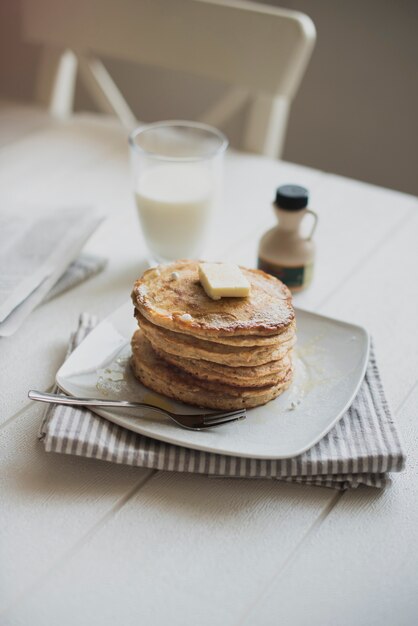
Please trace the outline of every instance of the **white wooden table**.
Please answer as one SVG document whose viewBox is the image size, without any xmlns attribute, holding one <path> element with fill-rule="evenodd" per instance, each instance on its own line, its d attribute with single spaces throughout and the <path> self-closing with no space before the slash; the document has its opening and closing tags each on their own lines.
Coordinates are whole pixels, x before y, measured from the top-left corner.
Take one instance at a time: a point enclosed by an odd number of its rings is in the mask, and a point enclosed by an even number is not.
<svg viewBox="0 0 418 626">
<path fill-rule="evenodd" d="M 53 122 L 41 113 L 4 105 L 0 112 L 0 209 L 16 202 L 28 204 L 90 202 L 99 206 L 110 216 L 88 244 L 88 250 L 110 258 L 106 272 L 36 310 L 13 338 L 0 340 L 1 465 L 0 622 L 3 626 L 28 625 L 224 625 L 412 625 L 418 623 L 418 478 L 417 473 L 418 397 L 417 276 L 418 204 L 415 198 L 303 167 L 242 154 L 231 154 L 226 165 L 226 207 L 223 224 L 210 254 L 254 266 L 259 235 L 275 221 L 269 206 L 276 185 L 286 182 L 301 183 L 311 189 L 312 205 L 320 215 L 317 234 L 318 254 L 315 280 L 309 291 L 296 297 L 297 305 L 367 326 L 373 335 L 387 396 L 395 413 L 409 455 L 406 472 L 394 476 L 393 485 L 383 492 L 365 488 L 342 493 L 323 488 L 297 486 L 274 481 L 209 479 L 201 476 L 177 475 L 46 453 L 36 438 L 43 407 L 27 401 L 28 388 L 49 389 L 65 352 L 66 342 L 82 309 L 104 316 L 126 300 L 145 253 L 131 197 L 126 139 L 116 125 L 90 117 L 80 117 L 67 124 Z"/>
</svg>

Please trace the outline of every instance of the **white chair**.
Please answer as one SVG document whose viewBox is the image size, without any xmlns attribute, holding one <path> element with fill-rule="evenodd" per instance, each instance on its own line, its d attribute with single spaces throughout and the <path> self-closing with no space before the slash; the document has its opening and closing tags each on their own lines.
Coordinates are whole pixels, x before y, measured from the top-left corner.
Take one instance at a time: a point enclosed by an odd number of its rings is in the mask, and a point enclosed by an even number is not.
<svg viewBox="0 0 418 626">
<path fill-rule="evenodd" d="M 65 117 L 72 113 L 77 70 L 100 111 L 116 115 L 128 130 L 138 122 L 100 58 L 105 57 L 137 62 L 145 65 L 183 71 L 223 82 L 228 86 L 224 96 L 202 116 L 199 120 L 220 127 L 247 102 L 249 106 L 240 149 L 275 157 L 281 156 L 290 104 L 300 84 L 315 42 L 315 28 L 309 17 L 300 13 L 237 0 L 37 0 L 25 0 L 23 6 L 23 31 L 25 40 L 43 44 L 43 54 L 37 86 L 37 97 L 54 116 Z"/>
</svg>

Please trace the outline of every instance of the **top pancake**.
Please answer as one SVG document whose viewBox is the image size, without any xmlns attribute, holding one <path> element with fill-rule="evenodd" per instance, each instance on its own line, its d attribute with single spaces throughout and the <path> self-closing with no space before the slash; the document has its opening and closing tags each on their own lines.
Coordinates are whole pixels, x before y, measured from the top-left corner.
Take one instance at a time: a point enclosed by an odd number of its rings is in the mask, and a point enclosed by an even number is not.
<svg viewBox="0 0 418 626">
<path fill-rule="evenodd" d="M 291 294 L 287 287 L 277 279 L 259 270 L 240 268 L 251 285 L 250 296 L 243 298 L 223 298 L 219 300 L 212 300 L 205 292 L 199 281 L 198 272 L 199 261 L 182 260 L 169 264 L 149 269 L 136 281 L 132 294 L 132 299 L 137 310 L 153 324 L 175 331 L 209 339 L 216 336 L 274 335 L 283 331 L 294 320 L 294 312 L 291 301 Z M 179 274 L 177 279 L 172 278 L 173 271 Z"/>
</svg>

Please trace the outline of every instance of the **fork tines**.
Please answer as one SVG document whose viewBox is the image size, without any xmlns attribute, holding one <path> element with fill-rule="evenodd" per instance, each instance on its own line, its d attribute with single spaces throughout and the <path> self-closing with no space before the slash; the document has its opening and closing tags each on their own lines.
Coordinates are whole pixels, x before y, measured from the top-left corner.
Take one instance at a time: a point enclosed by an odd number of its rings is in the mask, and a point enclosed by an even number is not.
<svg viewBox="0 0 418 626">
<path fill-rule="evenodd" d="M 203 415 L 203 425 L 212 425 L 226 423 L 230 421 L 235 421 L 246 417 L 246 409 L 244 408 L 233 411 L 208 414 Z"/>
</svg>

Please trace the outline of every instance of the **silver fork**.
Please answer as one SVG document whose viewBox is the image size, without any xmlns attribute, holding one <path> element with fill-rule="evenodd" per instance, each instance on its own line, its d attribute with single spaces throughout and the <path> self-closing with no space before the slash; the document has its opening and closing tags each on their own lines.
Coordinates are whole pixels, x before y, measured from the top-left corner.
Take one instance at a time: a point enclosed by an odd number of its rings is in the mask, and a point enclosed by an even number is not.
<svg viewBox="0 0 418 626">
<path fill-rule="evenodd" d="M 153 405 L 144 403 L 114 400 L 84 398 L 80 398 L 58 394 L 47 393 L 34 390 L 28 391 L 28 397 L 32 400 L 55 404 L 59 404 L 75 406 L 82 406 L 122 408 L 147 408 L 163 414 L 167 416 L 180 426 L 189 430 L 202 430 L 243 419 L 247 416 L 245 408 L 227 412 L 223 411 L 219 412 L 192 414 L 184 414 L 174 413 Z"/>
</svg>

